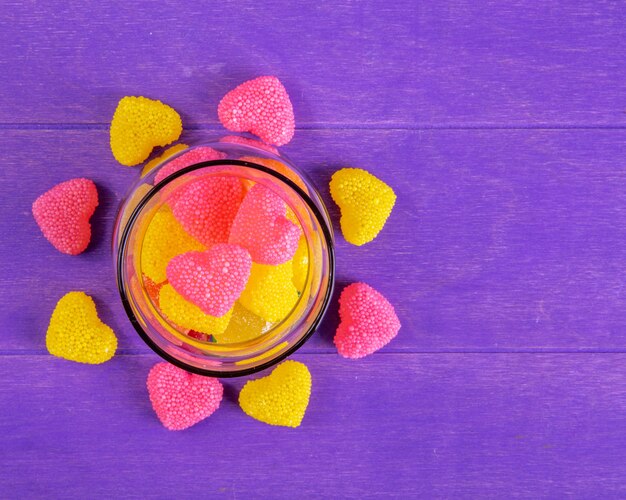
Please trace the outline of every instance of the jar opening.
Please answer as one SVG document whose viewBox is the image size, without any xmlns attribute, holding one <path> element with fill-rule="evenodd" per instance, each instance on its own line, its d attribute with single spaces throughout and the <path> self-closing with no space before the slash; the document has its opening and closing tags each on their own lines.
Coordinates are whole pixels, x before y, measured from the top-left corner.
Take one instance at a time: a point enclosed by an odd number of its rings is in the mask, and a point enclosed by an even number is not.
<svg viewBox="0 0 626 500">
<path fill-rule="evenodd" d="M 326 310 L 334 287 L 334 251 L 332 230 L 324 205 L 314 188 L 298 176 L 288 175 L 295 170 L 280 171 L 250 160 L 249 155 L 242 159 L 223 159 L 206 161 L 187 166 L 171 174 L 153 186 L 141 189 L 142 183 L 133 190 L 139 199 L 128 216 L 122 210 L 116 224 L 116 231 L 120 236 L 114 240 L 118 289 L 126 312 L 136 331 L 153 350 L 170 362 L 190 372 L 217 377 L 232 377 L 250 374 L 277 363 L 297 350 L 314 333 Z M 164 195 L 171 195 L 184 182 L 207 176 L 237 176 L 281 190 L 281 195 L 297 218 L 305 236 L 309 263 L 305 280 L 306 285 L 290 313 L 283 319 L 271 325 L 257 337 L 241 342 L 216 342 L 210 337 L 203 337 L 200 332 L 183 332 L 165 316 L 147 291 L 141 264 L 141 251 L 145 229 L 159 209 Z"/>
</svg>

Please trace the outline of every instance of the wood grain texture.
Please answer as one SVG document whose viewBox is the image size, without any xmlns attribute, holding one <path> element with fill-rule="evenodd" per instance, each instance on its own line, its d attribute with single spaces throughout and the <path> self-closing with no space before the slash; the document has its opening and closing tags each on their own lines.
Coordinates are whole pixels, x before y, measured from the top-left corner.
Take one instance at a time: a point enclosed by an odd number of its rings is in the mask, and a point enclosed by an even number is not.
<svg viewBox="0 0 626 500">
<path fill-rule="evenodd" d="M 188 124 L 216 123 L 216 103 L 233 85 L 260 74 L 278 74 L 292 95 L 300 126 L 401 127 L 515 125 L 523 127 L 554 126 L 625 125 L 626 51 L 624 28 L 626 17 L 622 2 L 534 2 L 521 0 L 420 2 L 414 0 L 304 3 L 287 1 L 227 0 L 216 2 L 176 2 L 124 1 L 73 3 L 4 0 L 0 28 L 0 71 L 3 76 L 3 104 L 0 108 L 0 123 L 106 123 L 121 94 L 137 94 L 162 99 L 181 111 Z"/>
<path fill-rule="evenodd" d="M 0 457 L 0 483 L 4 492 L 19 491 L 23 497 L 121 498 L 201 497 L 206 498 L 378 498 L 390 495 L 397 497 L 474 498 L 535 497 L 562 498 L 566 496 L 616 498 L 626 495 L 626 442 L 622 427 L 626 414 L 626 354 L 494 354 L 380 354 L 356 363 L 331 355 L 296 355 L 311 368 L 313 380 L 312 402 L 300 428 L 295 430 L 271 427 L 248 418 L 235 402 L 243 381 L 227 381 L 223 406 L 208 420 L 182 433 L 165 431 L 151 411 L 144 380 L 156 356 L 119 356 L 97 369 L 39 356 L 0 357 L 0 404 L 12 411 L 0 413 L 0 432 L 4 450 Z"/>
<path fill-rule="evenodd" d="M 388 223 L 377 240 L 359 249 L 346 243 L 337 231 L 338 292 L 348 282 L 362 280 L 381 290 L 395 306 L 404 326 L 400 336 L 386 349 L 392 352 L 549 350 L 622 351 L 626 345 L 626 296 L 622 293 L 626 258 L 626 176 L 620 160 L 626 148 L 626 131 L 342 131 L 300 131 L 287 152 L 317 181 L 336 224 L 340 215 L 327 193 L 327 181 L 337 168 L 347 165 L 365 167 L 391 184 L 398 192 L 398 203 Z M 120 335 L 122 352 L 146 352 L 143 345 L 126 320 L 112 276 L 111 234 L 116 208 L 137 171 L 114 164 L 108 148 L 108 134 L 103 131 L 76 130 L 72 131 L 6 131 L 0 138 L 0 146 L 8 154 L 3 172 L 5 189 L 0 208 L 6 231 L 0 250 L 6 269 L 0 279 L 4 293 L 0 322 L 5 332 L 0 338 L 0 352 L 44 352 L 44 330 L 55 303 L 66 291 L 77 289 L 93 294 L 104 318 Z M 95 238 L 87 253 L 76 258 L 61 255 L 40 235 L 30 213 L 30 204 L 39 194 L 58 181 L 77 176 L 93 177 L 101 192 L 101 202 L 94 219 Z M 333 351 L 332 336 L 338 322 L 334 304 L 318 335 L 305 346 L 306 352 Z M 202 135 L 196 130 L 185 139 L 199 139 Z"/>
<path fill-rule="evenodd" d="M 626 497 L 626 299 L 623 292 L 626 255 L 626 42 L 626 8 L 622 2 L 455 0 L 438 2 L 229 0 L 218 2 L 47 2 L 3 0 L 0 21 L 0 224 L 0 498 L 381 498 L 617 498 Z M 331 173 L 343 166 L 365 167 L 393 186 L 399 202 L 378 240 L 362 248 L 351 247 L 337 234 L 338 285 L 361 279 L 381 290 L 395 305 L 404 327 L 397 338 L 378 355 L 352 363 L 335 355 L 331 339 L 338 321 L 335 301 L 317 334 L 294 357 L 308 364 L 314 381 L 311 405 L 300 430 L 273 428 L 248 419 L 237 407 L 236 397 L 245 379 L 228 382 L 222 408 L 206 422 L 181 433 L 168 433 L 156 420 L 146 395 L 145 376 L 157 359 L 140 340 L 125 318 L 115 289 L 110 243 L 115 210 L 138 171 L 114 163 L 108 147 L 108 122 L 121 95 L 139 94 L 164 100 L 182 113 L 186 141 L 222 133 L 215 114 L 219 98 L 234 85 L 261 74 L 278 74 L 293 99 L 298 130 L 285 152 L 316 180 L 336 225 L 339 213 L 326 192 Z M 93 294 L 101 317 L 118 332 L 121 353 L 101 367 L 87 367 L 52 358 L 45 353 L 44 334 L 54 303 L 70 289 Z M 29 212 L 32 201 L 52 185 L 77 175 L 93 178 L 101 194 L 90 249 L 78 258 L 60 255 L 41 237 Z"/>
</svg>

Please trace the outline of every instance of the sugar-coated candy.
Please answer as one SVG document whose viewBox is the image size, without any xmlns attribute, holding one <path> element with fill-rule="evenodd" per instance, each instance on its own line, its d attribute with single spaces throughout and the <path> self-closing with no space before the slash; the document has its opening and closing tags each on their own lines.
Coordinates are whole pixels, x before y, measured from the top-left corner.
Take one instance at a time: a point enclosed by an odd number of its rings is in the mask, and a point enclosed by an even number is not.
<svg viewBox="0 0 626 500">
<path fill-rule="evenodd" d="M 397 334 L 401 325 L 393 307 L 383 295 L 365 283 L 354 283 L 343 289 L 339 301 L 340 306 L 339 313 L 341 321 L 334 338 L 334 342 L 338 351 L 343 357 L 356 359 L 366 356 L 378 350 L 390 342 Z"/>
<path fill-rule="evenodd" d="M 180 170 L 191 165 L 207 161 L 223 159 L 225 154 L 210 147 L 204 146 L 198 146 L 170 161 L 159 170 L 155 176 L 154 183 L 157 184 L 167 177 Z"/>
<path fill-rule="evenodd" d="M 280 154 L 275 147 L 258 140 L 240 136 L 232 135 L 221 137 L 218 142 L 223 142 L 251 146 L 270 152 L 276 155 Z"/>
<path fill-rule="evenodd" d="M 119 163 L 128 166 L 136 165 L 144 161 L 150 154 L 153 148 L 157 146 L 164 146 L 178 139 L 182 131 L 182 123 L 179 115 L 174 109 L 158 100 L 154 100 L 143 97 L 125 96 L 119 102 L 112 120 L 110 130 L 110 144 L 113 155 Z"/>
<path fill-rule="evenodd" d="M 255 184 L 246 195 L 233 222 L 229 240 L 230 243 L 237 244 L 247 249 L 255 263 L 275 265 L 284 263 L 292 259 L 296 251 L 301 231 L 299 227 L 285 217 L 286 211 L 286 203 L 270 189 L 261 184 Z"/>
<path fill-rule="evenodd" d="M 289 205 L 287 208 L 286 218 L 291 221 L 300 228 L 300 232 L 304 232 L 303 227 L 304 226 L 308 233 L 314 231 L 311 218 L 306 215 L 303 216 L 303 219 L 299 219 L 298 214 L 297 216 L 295 212 Z"/>
<path fill-rule="evenodd" d="M 372 241 L 382 229 L 391 213 L 396 200 L 396 196 L 392 188 L 365 170 L 353 168 L 344 168 L 334 173 L 330 182 L 330 194 L 341 211 L 341 227 L 345 240 L 353 244 L 359 246 Z"/>
<path fill-rule="evenodd" d="M 142 167 L 141 177 L 145 176 L 150 172 L 157 166 L 172 156 L 188 148 L 189 146 L 183 143 L 179 143 L 164 150 L 162 154 L 154 158 L 145 164 L 143 168 Z"/>
<path fill-rule="evenodd" d="M 266 265 L 253 263 L 247 285 L 240 297 L 240 302 L 245 308 L 269 322 L 275 323 L 281 321 L 292 311 L 298 300 L 298 291 L 293 283 L 293 263 L 289 261 L 280 265 Z"/>
<path fill-rule="evenodd" d="M 172 287 L 183 297 L 197 306 L 208 315 L 220 317 L 226 314 L 232 307 L 241 294 L 245 287 L 249 277 L 252 263 L 249 253 L 244 249 L 236 245 L 226 244 L 216 244 L 205 252 L 188 252 L 174 257 L 167 266 L 167 278 Z"/>
<path fill-rule="evenodd" d="M 250 132 L 258 136 L 266 142 L 279 146 L 287 144 L 293 137 L 295 127 L 293 109 L 290 99 L 282 83 L 275 76 L 263 76 L 243 83 L 226 94 L 219 103 L 218 110 L 218 115 L 221 122 L 228 130 L 239 132 Z"/>
<path fill-rule="evenodd" d="M 231 319 L 233 308 L 229 309 L 226 314 L 219 317 L 208 315 L 198 307 L 192 303 L 184 299 L 170 284 L 166 284 L 160 289 L 159 296 L 160 309 L 167 318 L 180 327 L 209 335 L 223 333 L 226 329 Z"/>
<path fill-rule="evenodd" d="M 143 273 L 156 283 L 160 283 L 166 280 L 166 267 L 170 260 L 177 255 L 191 251 L 201 251 L 206 248 L 186 232 L 182 226 L 174 216 L 171 210 L 167 205 L 163 205 L 154 215 L 147 228 L 143 240 L 141 254 L 141 266 Z"/>
<path fill-rule="evenodd" d="M 303 235 L 299 241 L 298 246 L 293 259 L 293 282 L 296 288 L 299 292 L 303 291 L 307 278 L 309 266 L 309 251 L 306 239 Z"/>
<path fill-rule="evenodd" d="M 36 222 L 47 240 L 60 252 L 71 255 L 78 255 L 87 248 L 91 237 L 91 226 L 89 221 L 98 205 L 98 193 L 95 185 L 90 179 L 76 178 L 58 184 L 37 198 L 32 206 L 32 212 Z"/>
<path fill-rule="evenodd" d="M 107 361 L 114 356 L 117 346 L 117 339 L 112 329 L 102 322 L 98 317 L 95 305 L 91 297 L 82 292 L 69 292 L 59 300 L 52 314 L 46 335 L 46 346 L 49 353 L 58 357 L 77 362 L 89 364 L 99 364 Z"/>
<path fill-rule="evenodd" d="M 237 301 L 234 306 L 230 320 L 227 327 L 223 333 L 217 333 L 213 336 L 219 344 L 229 344 L 243 342 L 256 338 L 262 334 L 268 327 L 268 323 L 260 317 L 249 311 Z"/>
<path fill-rule="evenodd" d="M 191 182 L 175 192 L 175 200 L 173 204 L 173 212 L 184 228 L 199 241 L 208 246 L 218 243 L 227 243 L 232 225 L 243 198 L 243 186 L 237 177 L 231 176 L 205 176 Z"/>
<path fill-rule="evenodd" d="M 196 424 L 210 416 L 219 408 L 223 395 L 223 387 L 219 380 L 190 373 L 166 362 L 160 362 L 153 366 L 149 373 L 147 380 L 147 388 L 152 406 L 162 424 L 169 430 L 183 430 Z"/>
<path fill-rule="evenodd" d="M 239 404 L 245 413 L 255 419 L 271 425 L 291 427 L 295 428 L 300 425 L 305 414 L 310 398 L 312 382 L 311 375 L 307 367 L 302 363 L 290 360 L 281 364 L 272 371 L 270 375 L 260 379 L 248 381 L 241 390 L 239 397 Z"/>
</svg>

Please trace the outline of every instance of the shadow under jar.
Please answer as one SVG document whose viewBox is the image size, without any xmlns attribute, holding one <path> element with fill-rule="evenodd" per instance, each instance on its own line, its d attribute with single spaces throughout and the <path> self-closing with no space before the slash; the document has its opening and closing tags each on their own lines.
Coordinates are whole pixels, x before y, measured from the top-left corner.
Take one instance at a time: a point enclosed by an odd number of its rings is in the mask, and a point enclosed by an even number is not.
<svg viewBox="0 0 626 500">
<path fill-rule="evenodd" d="M 147 165 L 121 205 L 114 229 L 113 250 L 118 288 L 128 317 L 143 340 L 159 355 L 176 366 L 197 374 L 218 377 L 233 377 L 251 374 L 275 364 L 295 351 L 312 335 L 327 309 L 334 285 L 334 257 L 332 228 L 326 208 L 312 183 L 286 157 L 253 145 L 228 142 L 224 139 L 193 144 L 177 151 L 174 155 Z M 295 304 L 284 317 L 276 321 L 269 321 L 237 302 L 228 323 L 227 335 L 200 332 L 178 324 L 161 309 L 158 298 L 167 282 L 156 283 L 148 277 L 142 264 L 142 252 L 147 232 L 156 215 L 169 211 L 182 191 L 193 183 L 212 176 L 238 178 L 245 190 L 258 183 L 269 188 L 285 202 L 290 218 L 301 227 L 300 273 Z M 206 147 L 214 150 L 218 159 L 191 164 L 161 179 L 159 172 L 176 162 L 195 156 L 193 152 L 207 151 Z M 241 339 L 240 330 L 246 329 L 245 339 Z"/>
</svg>

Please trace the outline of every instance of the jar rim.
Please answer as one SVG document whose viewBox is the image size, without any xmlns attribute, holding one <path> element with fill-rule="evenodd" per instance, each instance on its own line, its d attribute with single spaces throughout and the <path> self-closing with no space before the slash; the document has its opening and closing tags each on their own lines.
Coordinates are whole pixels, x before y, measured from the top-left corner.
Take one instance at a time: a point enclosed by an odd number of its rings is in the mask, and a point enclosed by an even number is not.
<svg viewBox="0 0 626 500">
<path fill-rule="evenodd" d="M 331 230 L 329 226 L 330 222 L 325 219 L 321 210 L 307 193 L 293 181 L 279 172 L 265 166 L 249 161 L 234 159 L 220 159 L 196 163 L 185 167 L 171 174 L 152 187 L 135 206 L 127 220 L 118 243 L 116 259 L 116 271 L 118 291 L 125 311 L 132 325 L 145 343 L 157 354 L 170 363 L 189 372 L 205 376 L 220 378 L 228 378 L 251 375 L 270 367 L 278 363 L 294 353 L 312 336 L 327 311 L 334 289 L 335 279 L 335 259 L 334 242 Z M 305 333 L 287 349 L 266 361 L 255 366 L 223 372 L 206 368 L 201 368 L 184 362 L 167 352 L 151 338 L 141 325 L 134 312 L 126 291 L 126 283 L 124 279 L 124 258 L 131 230 L 143 209 L 154 196 L 171 182 L 188 173 L 210 166 L 241 166 L 258 170 L 276 178 L 293 189 L 306 204 L 317 220 L 325 240 L 328 256 L 328 286 L 324 294 L 319 311 Z"/>
</svg>

